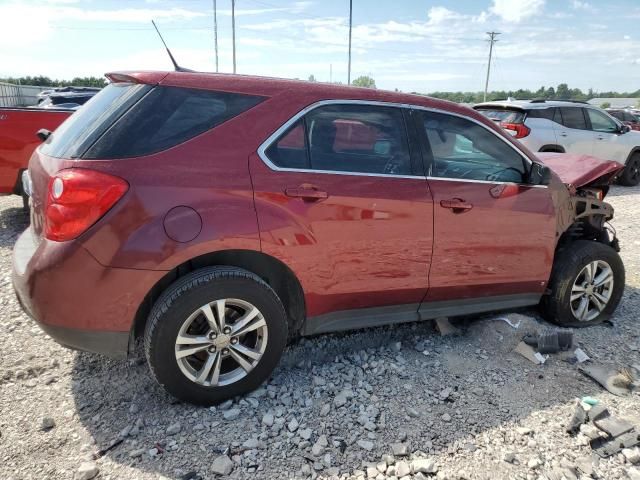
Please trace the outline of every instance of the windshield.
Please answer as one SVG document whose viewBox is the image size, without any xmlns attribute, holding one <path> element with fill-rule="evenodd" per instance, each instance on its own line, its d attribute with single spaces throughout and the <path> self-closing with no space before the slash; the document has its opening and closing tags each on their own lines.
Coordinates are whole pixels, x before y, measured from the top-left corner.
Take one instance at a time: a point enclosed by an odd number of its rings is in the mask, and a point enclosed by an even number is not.
<svg viewBox="0 0 640 480">
<path fill-rule="evenodd" d="M 148 85 L 144 85 L 125 83 L 113 83 L 103 89 L 80 108 L 62 124 L 55 131 L 40 148 L 43 154 L 61 158 L 76 158 L 81 156 L 109 126 L 149 91 L 152 87 Z"/>
</svg>

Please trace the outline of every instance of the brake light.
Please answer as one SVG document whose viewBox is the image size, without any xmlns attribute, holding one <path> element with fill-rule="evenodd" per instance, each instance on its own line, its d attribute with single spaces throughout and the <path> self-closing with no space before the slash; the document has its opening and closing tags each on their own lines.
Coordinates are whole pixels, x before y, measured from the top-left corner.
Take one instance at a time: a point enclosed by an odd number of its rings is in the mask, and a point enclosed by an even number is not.
<svg viewBox="0 0 640 480">
<path fill-rule="evenodd" d="M 84 232 L 103 216 L 125 194 L 129 187 L 128 183 L 121 178 L 97 171 L 81 168 L 72 168 L 58 172 L 49 182 L 46 204 L 44 234 L 47 239 L 57 241 L 67 241 L 75 238 Z"/>
<path fill-rule="evenodd" d="M 500 124 L 502 128 L 508 131 L 515 139 L 523 138 L 529 135 L 531 130 L 527 126 L 522 123 L 515 123 L 501 122 Z"/>
</svg>

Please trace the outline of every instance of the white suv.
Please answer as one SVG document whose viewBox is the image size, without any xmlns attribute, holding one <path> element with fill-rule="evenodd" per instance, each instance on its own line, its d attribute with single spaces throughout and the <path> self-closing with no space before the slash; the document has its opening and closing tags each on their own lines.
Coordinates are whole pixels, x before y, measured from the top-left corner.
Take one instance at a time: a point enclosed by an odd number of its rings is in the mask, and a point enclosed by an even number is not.
<svg viewBox="0 0 640 480">
<path fill-rule="evenodd" d="M 533 100 L 509 100 L 482 103 L 473 107 L 499 124 L 533 152 L 553 152 L 585 154 L 608 160 L 614 160 L 626 165 L 618 179 L 619 183 L 630 186 L 638 185 L 640 181 L 640 133 L 632 131 L 627 127 L 601 109 L 582 102 Z"/>
</svg>

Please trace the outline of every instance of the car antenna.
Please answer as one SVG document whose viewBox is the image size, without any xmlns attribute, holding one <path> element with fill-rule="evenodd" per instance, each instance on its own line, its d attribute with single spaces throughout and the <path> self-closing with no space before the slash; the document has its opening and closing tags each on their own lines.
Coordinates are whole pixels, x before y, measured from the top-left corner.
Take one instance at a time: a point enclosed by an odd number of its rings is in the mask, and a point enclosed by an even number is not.
<svg viewBox="0 0 640 480">
<path fill-rule="evenodd" d="M 194 72 L 194 70 L 187 69 L 179 66 L 176 61 L 167 45 L 153 19 L 151 21 L 162 42 L 170 58 L 170 59 L 174 66 L 175 71 L 180 72 Z"/>
</svg>

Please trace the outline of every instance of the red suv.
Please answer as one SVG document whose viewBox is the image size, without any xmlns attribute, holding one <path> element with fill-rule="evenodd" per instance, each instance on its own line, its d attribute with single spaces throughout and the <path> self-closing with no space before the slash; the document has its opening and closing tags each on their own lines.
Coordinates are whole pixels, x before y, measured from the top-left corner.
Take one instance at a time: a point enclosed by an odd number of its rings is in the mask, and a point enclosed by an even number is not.
<svg viewBox="0 0 640 480">
<path fill-rule="evenodd" d="M 541 304 L 547 318 L 564 325 L 589 325 L 609 318 L 621 299 L 625 271 L 617 252 L 617 241 L 606 225 L 614 212 L 602 199 L 621 164 L 551 153 L 542 161 L 478 112 L 456 104 L 418 96 L 367 89 L 244 76 L 175 72 L 122 73 L 108 74 L 112 83 L 74 114 L 39 147 L 30 160 L 31 225 L 14 246 L 14 284 L 23 308 L 53 337 L 66 346 L 102 353 L 126 355 L 138 338 L 143 338 L 152 375 L 173 395 L 194 403 L 211 404 L 256 388 L 272 373 L 289 338 L 305 335 Z"/>
</svg>

